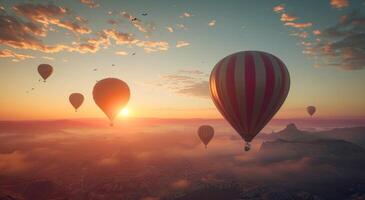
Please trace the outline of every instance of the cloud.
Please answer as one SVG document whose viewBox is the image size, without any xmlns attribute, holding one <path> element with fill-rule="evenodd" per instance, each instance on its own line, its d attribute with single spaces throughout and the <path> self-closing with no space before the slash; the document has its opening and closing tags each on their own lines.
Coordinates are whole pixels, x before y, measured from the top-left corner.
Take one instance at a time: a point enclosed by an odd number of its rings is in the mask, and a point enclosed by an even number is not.
<svg viewBox="0 0 365 200">
<path fill-rule="evenodd" d="M 168 42 L 162 41 L 147 41 L 136 39 L 133 35 L 133 34 L 121 32 L 111 29 L 107 29 L 102 32 L 106 34 L 108 38 L 111 38 L 115 40 L 117 44 L 122 45 L 134 45 L 142 48 L 148 53 L 160 51 L 166 51 L 170 48 Z"/>
<path fill-rule="evenodd" d="M 27 171 L 32 167 L 31 163 L 28 162 L 26 154 L 23 153 L 19 151 L 14 151 L 14 152 L 7 154 L 0 153 L 0 175 L 5 176 L 16 174 Z"/>
<path fill-rule="evenodd" d="M 97 33 L 97 37 L 85 39 L 81 42 L 74 42 L 73 41 L 72 46 L 67 47 L 67 50 L 72 52 L 87 53 L 94 53 L 100 50 L 100 48 L 106 48 L 110 46 L 110 39 L 108 38 L 112 37 L 108 32 L 104 30 Z"/>
<path fill-rule="evenodd" d="M 24 22 L 12 16 L 0 14 L 0 40 L 1 44 L 11 47 L 15 48 L 24 49 L 28 49 L 40 51 L 48 53 L 52 53 L 57 52 L 64 50 L 67 46 L 58 44 L 54 45 L 46 45 L 39 39 L 35 36 L 45 36 L 46 34 L 45 30 L 35 24 L 31 22 Z"/>
<path fill-rule="evenodd" d="M 144 48 L 144 49 L 147 53 L 159 51 L 167 51 L 169 48 L 169 44 L 167 42 L 163 41 L 140 41 L 136 43 L 136 46 Z"/>
<path fill-rule="evenodd" d="M 315 35 L 320 35 L 321 33 L 321 31 L 319 30 L 313 30 L 312 34 L 313 33 Z"/>
<path fill-rule="evenodd" d="M 80 4 L 81 3 L 88 6 L 88 7 L 93 8 L 95 8 L 101 6 L 94 1 L 95 0 L 80 0 Z"/>
<path fill-rule="evenodd" d="M 127 52 L 123 51 L 118 51 L 114 53 L 117 55 L 126 56 L 129 54 Z"/>
<path fill-rule="evenodd" d="M 284 13 L 281 15 L 281 19 L 280 20 L 284 22 L 291 22 L 297 19 L 297 17 Z"/>
<path fill-rule="evenodd" d="M 121 16 L 126 19 L 138 30 L 143 33 L 151 34 L 150 33 L 155 30 L 156 30 L 156 27 L 154 23 L 152 22 L 148 23 L 144 23 L 140 20 L 134 16 L 133 16 L 129 13 L 125 11 L 124 11 L 120 13 Z"/>
<path fill-rule="evenodd" d="M 178 93 L 190 96 L 200 97 L 204 98 L 208 98 L 210 97 L 209 90 L 209 82 L 207 81 L 204 81 L 200 82 L 194 83 L 183 88 L 178 89 L 176 92 L 177 93 Z"/>
<path fill-rule="evenodd" d="M 177 180 L 171 183 L 171 187 L 178 189 L 183 189 L 187 188 L 190 184 L 190 182 L 188 180 L 184 179 L 179 179 L 181 180 Z"/>
<path fill-rule="evenodd" d="M 212 20 L 207 24 L 211 27 L 214 27 L 216 24 L 216 20 Z"/>
<path fill-rule="evenodd" d="M 29 55 L 16 53 L 10 50 L 6 49 L 2 50 L 0 50 L 0 57 L 3 58 L 14 58 L 18 60 L 23 60 L 31 58 L 35 58 L 33 56 Z"/>
<path fill-rule="evenodd" d="M 188 28 L 183 24 L 177 24 L 176 27 L 180 29 L 187 30 Z"/>
<path fill-rule="evenodd" d="M 331 0 L 330 3 L 333 8 L 340 9 L 348 6 L 349 4 L 348 0 Z"/>
<path fill-rule="evenodd" d="M 305 31 L 301 32 L 294 32 L 289 34 L 290 36 L 294 36 L 304 39 L 308 37 L 308 33 Z"/>
<path fill-rule="evenodd" d="M 342 16 L 339 22 L 335 25 L 327 28 L 321 31 L 319 44 L 316 46 L 318 55 L 323 59 L 323 65 L 327 65 L 331 66 L 338 67 L 345 70 L 356 70 L 365 68 L 365 16 L 360 15 L 360 12 L 355 11 L 343 16 Z"/>
<path fill-rule="evenodd" d="M 154 84 L 160 87 L 164 87 L 178 94 L 203 98 L 208 98 L 209 96 L 209 92 L 208 75 L 205 73 L 199 70 L 178 70 L 176 73 L 168 74 L 161 76 L 161 79 L 158 83 Z"/>
<path fill-rule="evenodd" d="M 185 12 L 183 13 L 178 17 L 183 18 L 189 18 L 193 16 L 191 13 Z"/>
<path fill-rule="evenodd" d="M 114 39 L 115 40 L 117 44 L 132 44 L 137 42 L 138 40 L 134 38 L 133 34 L 129 33 L 120 32 L 113 29 L 106 29 L 102 31 L 110 38 Z"/>
<path fill-rule="evenodd" d="M 285 9 L 284 5 L 280 4 L 282 5 L 278 5 L 273 8 L 273 11 L 277 13 L 280 13 L 285 11 Z"/>
<path fill-rule="evenodd" d="M 310 27 L 312 26 L 312 23 L 311 22 L 301 23 L 290 22 L 286 22 L 284 25 L 296 28 L 302 28 L 300 29 Z"/>
<path fill-rule="evenodd" d="M 117 21 L 113 19 L 109 19 L 107 22 L 112 25 L 116 25 L 119 23 Z"/>
<path fill-rule="evenodd" d="M 80 21 L 80 17 L 77 17 L 75 21 L 67 20 L 62 19 L 69 15 L 69 11 L 62 7 L 51 4 L 44 5 L 42 4 L 31 4 L 25 3 L 27 4 L 21 4 L 13 6 L 13 10 L 17 13 L 21 15 L 34 22 L 40 23 L 46 27 L 50 25 L 55 25 L 59 27 L 64 28 L 71 31 L 75 33 L 84 34 L 90 33 L 91 31 L 86 25 L 84 20 Z"/>
<path fill-rule="evenodd" d="M 54 60 L 54 58 L 53 57 L 43 56 L 42 57 L 43 59 L 50 60 Z"/>
<path fill-rule="evenodd" d="M 176 47 L 178 48 L 185 47 L 190 45 L 191 44 L 185 41 L 177 41 Z"/>
<path fill-rule="evenodd" d="M 174 32 L 174 28 L 172 27 L 167 26 L 166 28 L 170 33 Z"/>
</svg>

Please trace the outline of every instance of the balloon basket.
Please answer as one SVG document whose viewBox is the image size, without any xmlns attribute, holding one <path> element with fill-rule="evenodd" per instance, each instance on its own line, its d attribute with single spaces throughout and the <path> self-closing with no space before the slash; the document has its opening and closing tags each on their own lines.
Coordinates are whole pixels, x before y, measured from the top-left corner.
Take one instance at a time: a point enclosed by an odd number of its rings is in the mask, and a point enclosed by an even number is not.
<svg viewBox="0 0 365 200">
<path fill-rule="evenodd" d="M 248 142 L 246 142 L 244 149 L 246 152 L 250 151 L 251 147 L 251 144 Z"/>
</svg>

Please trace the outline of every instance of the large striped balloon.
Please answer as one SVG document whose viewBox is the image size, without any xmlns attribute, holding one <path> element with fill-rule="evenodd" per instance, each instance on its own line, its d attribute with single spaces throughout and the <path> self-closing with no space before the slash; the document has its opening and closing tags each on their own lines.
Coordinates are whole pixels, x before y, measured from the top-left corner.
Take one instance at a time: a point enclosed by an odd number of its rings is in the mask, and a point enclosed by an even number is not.
<svg viewBox="0 0 365 200">
<path fill-rule="evenodd" d="M 290 86 L 290 79 L 288 70 L 282 61 L 275 56 L 268 53 L 257 51 L 243 51 L 229 55 L 218 62 L 215 66 L 210 76 L 210 90 L 213 101 L 217 108 L 224 117 L 241 136 L 247 143 L 251 141 L 271 119 L 280 108 L 284 102 L 288 94 Z"/>
</svg>

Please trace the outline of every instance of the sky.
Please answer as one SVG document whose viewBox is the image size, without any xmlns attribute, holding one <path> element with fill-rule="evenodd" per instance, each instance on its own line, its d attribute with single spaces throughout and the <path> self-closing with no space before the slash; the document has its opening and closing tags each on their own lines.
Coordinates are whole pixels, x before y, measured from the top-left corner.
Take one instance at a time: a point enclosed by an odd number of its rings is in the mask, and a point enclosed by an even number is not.
<svg viewBox="0 0 365 200">
<path fill-rule="evenodd" d="M 316 118 L 364 118 L 365 114 L 365 0 L 280 1 L 252 0 L 214 1 L 207 0 L 195 1 L 191 0 L 179 1 L 164 0 L 158 1 L 140 0 L 108 1 L 86 0 L 51 1 L 32 1 L 0 0 L 0 120 L 20 120 L 82 118 L 97 118 L 104 117 L 103 113 L 95 104 L 92 97 L 92 88 L 98 80 L 109 77 L 122 78 L 131 88 L 131 97 L 127 107 L 131 117 L 164 118 L 222 118 L 210 98 L 208 82 L 210 72 L 218 61 L 228 55 L 238 51 L 255 50 L 269 52 L 283 60 L 289 71 L 291 79 L 291 87 L 285 103 L 275 117 L 279 119 L 298 118 L 307 118 L 305 107 L 314 104 L 317 108 Z M 74 92 L 81 92 L 85 97 L 85 102 L 76 114 L 68 101 L 68 96 Z M 43 84 L 37 71 L 38 64 L 46 63 L 53 66 L 55 72 Z"/>
</svg>

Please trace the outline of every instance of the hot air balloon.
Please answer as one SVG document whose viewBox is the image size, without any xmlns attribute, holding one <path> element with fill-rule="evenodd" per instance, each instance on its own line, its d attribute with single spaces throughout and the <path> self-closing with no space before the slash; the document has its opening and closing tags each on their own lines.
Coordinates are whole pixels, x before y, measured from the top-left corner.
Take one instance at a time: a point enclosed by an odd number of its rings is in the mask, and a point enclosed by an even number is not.
<svg viewBox="0 0 365 200">
<path fill-rule="evenodd" d="M 53 71 L 53 67 L 51 65 L 47 64 L 40 64 L 38 67 L 38 72 L 43 79 L 44 82 L 46 82 L 46 79 L 51 75 Z"/>
<path fill-rule="evenodd" d="M 316 111 L 316 107 L 314 106 L 308 106 L 307 109 L 308 114 L 311 116 L 313 116 L 313 115 Z"/>
<path fill-rule="evenodd" d="M 212 126 L 208 125 L 203 125 L 198 128 L 198 135 L 202 142 L 205 144 L 205 148 L 207 148 L 208 143 L 210 142 L 214 135 L 214 128 Z"/>
<path fill-rule="evenodd" d="M 77 110 L 82 104 L 84 100 L 84 96 L 82 94 L 78 93 L 73 93 L 69 96 L 69 100 L 72 105 L 75 109 L 75 112 L 77 112 Z"/>
<path fill-rule="evenodd" d="M 122 108 L 124 108 L 128 102 L 130 97 L 130 91 L 128 85 L 124 81 L 114 78 L 107 78 L 102 80 L 101 80 L 96 83 L 93 89 L 93 98 L 95 102 L 98 106 L 106 115 L 109 119 L 111 123 L 110 125 L 113 126 L 113 121 Z"/>
<path fill-rule="evenodd" d="M 284 63 L 277 57 L 268 53 L 257 51 L 242 51 L 230 55 L 224 58 L 217 63 L 211 73 L 210 78 L 210 91 L 212 99 L 217 108 L 222 115 L 246 142 L 245 150 L 248 151 L 250 148 L 250 143 L 253 139 L 271 119 L 281 107 L 285 100 L 288 94 L 290 86 L 290 80 L 289 73 Z"/>
</svg>

